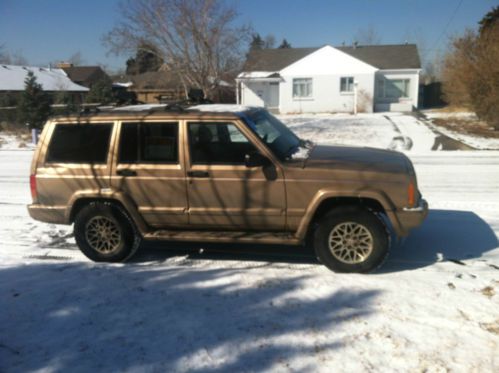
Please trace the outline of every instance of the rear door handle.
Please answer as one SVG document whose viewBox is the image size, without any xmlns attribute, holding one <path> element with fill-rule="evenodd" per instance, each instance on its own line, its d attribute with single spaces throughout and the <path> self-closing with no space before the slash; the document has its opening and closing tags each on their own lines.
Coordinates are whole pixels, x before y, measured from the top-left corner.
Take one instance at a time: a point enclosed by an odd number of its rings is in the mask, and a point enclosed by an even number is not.
<svg viewBox="0 0 499 373">
<path fill-rule="evenodd" d="M 137 174 L 137 172 L 133 170 L 127 169 L 122 169 L 117 171 L 117 174 L 121 176 L 136 176 Z"/>
<path fill-rule="evenodd" d="M 187 174 L 189 177 L 202 178 L 207 178 L 209 177 L 209 173 L 206 171 L 188 171 Z"/>
</svg>

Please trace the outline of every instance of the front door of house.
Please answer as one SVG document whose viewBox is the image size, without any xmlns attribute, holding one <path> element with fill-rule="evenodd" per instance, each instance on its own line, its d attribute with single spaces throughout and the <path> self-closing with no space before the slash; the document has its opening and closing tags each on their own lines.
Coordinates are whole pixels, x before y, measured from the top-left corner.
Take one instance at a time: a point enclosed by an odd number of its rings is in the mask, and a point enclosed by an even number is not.
<svg viewBox="0 0 499 373">
<path fill-rule="evenodd" d="M 269 83 L 268 98 L 266 105 L 266 107 L 271 108 L 278 108 L 279 106 L 279 83 L 275 82 L 276 83 Z"/>
</svg>

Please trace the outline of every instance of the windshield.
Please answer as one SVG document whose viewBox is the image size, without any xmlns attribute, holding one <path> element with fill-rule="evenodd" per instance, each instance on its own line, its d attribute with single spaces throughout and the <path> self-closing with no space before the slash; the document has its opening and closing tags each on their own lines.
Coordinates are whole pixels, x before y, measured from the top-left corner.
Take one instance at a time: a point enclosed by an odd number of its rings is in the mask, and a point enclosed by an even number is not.
<svg viewBox="0 0 499 373">
<path fill-rule="evenodd" d="M 284 124 L 268 112 L 265 110 L 256 110 L 245 115 L 249 125 L 260 138 L 273 152 L 279 159 L 283 160 L 290 159 L 294 153 L 297 153 L 300 149 L 300 147 L 307 148 L 306 144 L 301 140 Z"/>
</svg>

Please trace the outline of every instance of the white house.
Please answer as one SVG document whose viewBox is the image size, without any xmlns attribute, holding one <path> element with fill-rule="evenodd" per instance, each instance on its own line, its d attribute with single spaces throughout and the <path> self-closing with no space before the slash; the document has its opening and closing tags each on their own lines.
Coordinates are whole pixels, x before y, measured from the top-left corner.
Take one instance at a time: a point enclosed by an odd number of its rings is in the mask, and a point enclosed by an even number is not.
<svg viewBox="0 0 499 373">
<path fill-rule="evenodd" d="M 316 48 L 265 49 L 251 52 L 245 64 L 243 72 L 239 74 L 236 80 L 238 89 L 237 96 L 238 103 L 251 106 L 263 106 L 273 111 L 283 113 L 312 112 L 397 111 L 410 111 L 418 107 L 419 74 L 421 70 L 420 61 L 416 45 L 406 44 L 402 45 L 389 45 L 338 47 L 327 46 Z"/>
</svg>

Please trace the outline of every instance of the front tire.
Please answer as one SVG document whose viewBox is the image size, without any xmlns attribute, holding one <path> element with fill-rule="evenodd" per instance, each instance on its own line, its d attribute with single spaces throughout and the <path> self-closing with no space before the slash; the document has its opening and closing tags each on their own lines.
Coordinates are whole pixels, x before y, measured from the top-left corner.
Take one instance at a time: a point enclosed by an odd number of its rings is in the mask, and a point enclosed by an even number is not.
<svg viewBox="0 0 499 373">
<path fill-rule="evenodd" d="M 133 223 L 124 210 L 120 207 L 110 203 L 92 202 L 80 210 L 75 217 L 74 228 L 74 234 L 76 242 L 83 254 L 93 261 L 100 262 L 123 262 L 130 258 L 136 251 L 140 244 L 140 237 Z"/>
<path fill-rule="evenodd" d="M 314 236 L 314 246 L 316 254 L 320 262 L 333 271 L 348 273 L 364 273 L 369 272 L 377 268 L 383 263 L 389 252 L 389 235 L 384 224 L 378 216 L 365 209 L 353 207 L 343 207 L 332 210 L 320 221 Z"/>
</svg>

